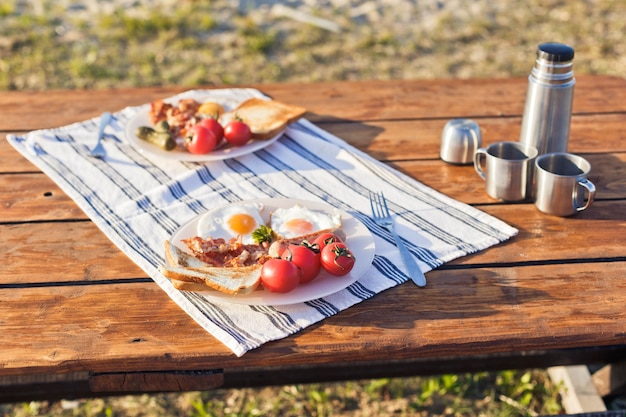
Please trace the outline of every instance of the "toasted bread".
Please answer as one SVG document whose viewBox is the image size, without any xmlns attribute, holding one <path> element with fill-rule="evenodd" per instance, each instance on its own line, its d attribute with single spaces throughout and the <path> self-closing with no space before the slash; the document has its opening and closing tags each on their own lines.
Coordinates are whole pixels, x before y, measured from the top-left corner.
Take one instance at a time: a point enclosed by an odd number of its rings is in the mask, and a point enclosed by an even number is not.
<svg viewBox="0 0 626 417">
<path fill-rule="evenodd" d="M 192 291 L 196 292 L 207 291 L 215 291 L 214 289 L 208 286 L 204 283 L 191 282 L 187 281 L 183 281 L 174 279 L 170 279 L 171 282 L 176 289 L 183 291 Z"/>
<path fill-rule="evenodd" d="M 198 269 L 207 268 L 211 268 L 211 265 L 197 258 L 193 255 L 182 250 L 167 240 L 164 242 L 165 248 L 165 257 L 166 261 L 169 266 L 176 266 L 192 268 Z"/>
<path fill-rule="evenodd" d="M 257 265 L 241 267 L 214 267 L 200 260 L 166 240 L 165 245 L 165 257 L 167 265 L 162 266 L 160 270 L 166 277 L 170 278 L 176 288 L 192 291 L 208 290 L 212 289 L 230 294 L 245 294 L 255 290 L 260 285 L 261 265 Z M 183 286 L 182 282 L 188 283 Z"/>
<path fill-rule="evenodd" d="M 259 98 L 250 98 L 231 111 L 222 115 L 221 120 L 222 124 L 226 125 L 231 120 L 236 117 L 245 122 L 250 128 L 253 139 L 260 140 L 267 140 L 275 136 L 283 130 L 290 124 L 296 121 L 306 113 L 306 109 L 302 107 L 287 104 L 274 100 L 266 100 Z"/>
<path fill-rule="evenodd" d="M 217 267 L 198 269 L 164 265 L 160 267 L 160 271 L 168 278 L 172 280 L 191 283 L 204 284 L 207 290 L 210 288 L 225 293 L 234 295 L 250 293 L 258 287 L 261 281 L 261 271 L 262 265 L 258 264 L 247 267 L 241 267 L 225 268 Z M 195 285 L 194 288 L 199 288 Z"/>
<path fill-rule="evenodd" d="M 191 282 L 178 280 L 174 279 L 170 279 L 170 280 L 175 288 L 182 291 L 192 291 L 196 292 L 211 291 L 215 291 L 215 289 L 209 286 L 204 283 Z M 259 284 L 257 288 L 254 289 L 254 291 L 262 291 L 263 289 L 262 284 Z"/>
</svg>

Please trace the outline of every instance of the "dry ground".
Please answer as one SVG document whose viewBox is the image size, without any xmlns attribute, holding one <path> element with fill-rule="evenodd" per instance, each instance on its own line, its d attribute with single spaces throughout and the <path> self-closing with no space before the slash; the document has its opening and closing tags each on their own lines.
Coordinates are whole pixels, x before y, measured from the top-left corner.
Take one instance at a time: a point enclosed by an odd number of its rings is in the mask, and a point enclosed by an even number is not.
<svg viewBox="0 0 626 417">
<path fill-rule="evenodd" d="M 303 1 L 220 0 L 209 2 L 186 0 L 106 0 L 12 1 L 0 2 L 0 89 L 99 88 L 138 85 L 189 85 L 361 79 L 456 78 L 526 76 L 532 67 L 536 45 L 547 40 L 571 44 L 576 49 L 575 72 L 623 76 L 626 65 L 626 2 L 622 0 L 396 0 L 362 1 L 341 0 Z"/>
</svg>

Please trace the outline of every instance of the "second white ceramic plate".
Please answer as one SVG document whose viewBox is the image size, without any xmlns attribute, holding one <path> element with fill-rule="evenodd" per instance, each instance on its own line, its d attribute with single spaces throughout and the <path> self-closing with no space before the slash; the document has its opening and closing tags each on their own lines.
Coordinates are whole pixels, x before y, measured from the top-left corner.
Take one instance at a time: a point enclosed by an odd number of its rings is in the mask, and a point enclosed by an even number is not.
<svg viewBox="0 0 626 417">
<path fill-rule="evenodd" d="M 215 300 L 248 305 L 286 305 L 309 301 L 333 294 L 347 287 L 356 281 L 366 271 L 373 261 L 375 249 L 373 236 L 363 224 L 347 212 L 339 210 L 325 203 L 298 200 L 294 199 L 257 199 L 232 204 L 238 204 L 254 202 L 262 204 L 264 208 L 263 214 L 264 220 L 268 222 L 269 214 L 277 208 L 288 208 L 298 203 L 312 210 L 318 210 L 330 213 L 336 212 L 340 213 L 342 221 L 342 228 L 346 235 L 346 243 L 355 256 L 356 262 L 351 272 L 345 276 L 339 277 L 333 276 L 323 271 L 312 282 L 298 286 L 295 290 L 284 294 L 270 292 L 266 290 L 258 290 L 246 295 L 231 295 L 214 291 L 204 291 L 200 293 Z M 198 220 L 211 212 L 195 217 L 173 234 L 170 241 L 182 249 L 187 249 L 181 240 L 196 236 L 196 229 Z"/>
<path fill-rule="evenodd" d="M 129 143 L 141 152 L 162 158 L 180 161 L 195 162 L 204 162 L 217 161 L 242 156 L 264 148 L 270 145 L 280 138 L 282 132 L 268 140 L 252 140 L 244 146 L 219 148 L 207 154 L 195 154 L 182 150 L 176 150 L 167 151 L 151 143 L 137 137 L 135 133 L 137 128 L 141 126 L 152 126 L 149 116 L 149 106 L 145 110 L 141 110 L 130 119 L 126 125 L 125 130 L 125 135 Z"/>
</svg>

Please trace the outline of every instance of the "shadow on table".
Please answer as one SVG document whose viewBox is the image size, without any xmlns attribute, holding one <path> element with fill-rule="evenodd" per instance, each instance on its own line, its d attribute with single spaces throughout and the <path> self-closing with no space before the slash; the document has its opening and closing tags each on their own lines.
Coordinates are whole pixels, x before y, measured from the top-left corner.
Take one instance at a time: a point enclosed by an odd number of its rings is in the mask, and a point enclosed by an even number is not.
<svg viewBox="0 0 626 417">
<path fill-rule="evenodd" d="M 307 119 L 322 129 L 344 140 L 351 145 L 369 154 L 376 159 L 384 159 L 385 155 L 381 153 L 378 153 L 369 149 L 371 145 L 384 129 L 379 126 L 376 126 L 360 121 L 339 118 L 329 115 L 308 114 L 313 117 Z"/>
<path fill-rule="evenodd" d="M 608 154 L 586 155 L 582 154 L 582 156 L 589 161 L 592 167 L 588 178 L 596 186 L 596 195 L 595 200 L 589 208 L 569 218 L 573 220 L 626 220 L 626 162 L 613 154 Z"/>
<path fill-rule="evenodd" d="M 376 327 L 395 329 L 404 329 L 413 328 L 416 321 L 434 321 L 444 326 L 462 326 L 457 320 L 464 320 L 471 326 L 480 326 L 476 323 L 470 324 L 473 319 L 482 319 L 500 314 L 505 309 L 515 308 L 526 303 L 549 302 L 550 296 L 544 291 L 519 285 L 518 278 L 497 273 L 484 268 L 458 269 L 436 270 L 427 273 L 426 277 L 437 284 L 425 289 L 417 288 L 413 283 L 407 282 L 383 292 L 365 301 L 367 308 L 351 308 L 341 313 L 341 325 L 348 326 L 353 322 L 361 324 L 365 321 Z M 392 313 L 397 320 L 389 320 L 389 316 L 381 312 Z M 422 292 L 423 296 L 418 297 L 419 301 L 416 301 L 415 292 Z M 353 320 L 352 315 L 359 315 L 358 320 Z"/>
</svg>

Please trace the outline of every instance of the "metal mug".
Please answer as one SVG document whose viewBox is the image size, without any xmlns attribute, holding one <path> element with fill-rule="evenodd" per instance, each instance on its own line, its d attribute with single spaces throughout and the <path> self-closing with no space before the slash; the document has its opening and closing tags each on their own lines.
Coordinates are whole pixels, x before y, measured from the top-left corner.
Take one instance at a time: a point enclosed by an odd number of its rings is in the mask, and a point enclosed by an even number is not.
<svg viewBox="0 0 626 417">
<path fill-rule="evenodd" d="M 440 155 L 441 159 L 448 163 L 457 164 L 468 164 L 472 163 L 475 151 L 482 145 L 482 138 L 481 131 L 477 123 L 469 119 L 452 119 L 446 123 L 442 133 Z"/>
<path fill-rule="evenodd" d="M 545 213 L 563 217 L 570 216 L 590 207 L 594 199 L 596 190 L 595 186 L 587 177 L 591 169 L 590 163 L 582 157 L 568 153 L 546 153 L 535 160 L 536 169 L 535 204 L 538 209 Z"/>
<path fill-rule="evenodd" d="M 477 150 L 474 156 L 474 166 L 477 173 L 486 183 L 486 192 L 492 198 L 512 202 L 525 200 L 530 197 L 532 192 L 534 161 L 538 153 L 537 148 L 517 142 L 499 142 Z"/>
</svg>

